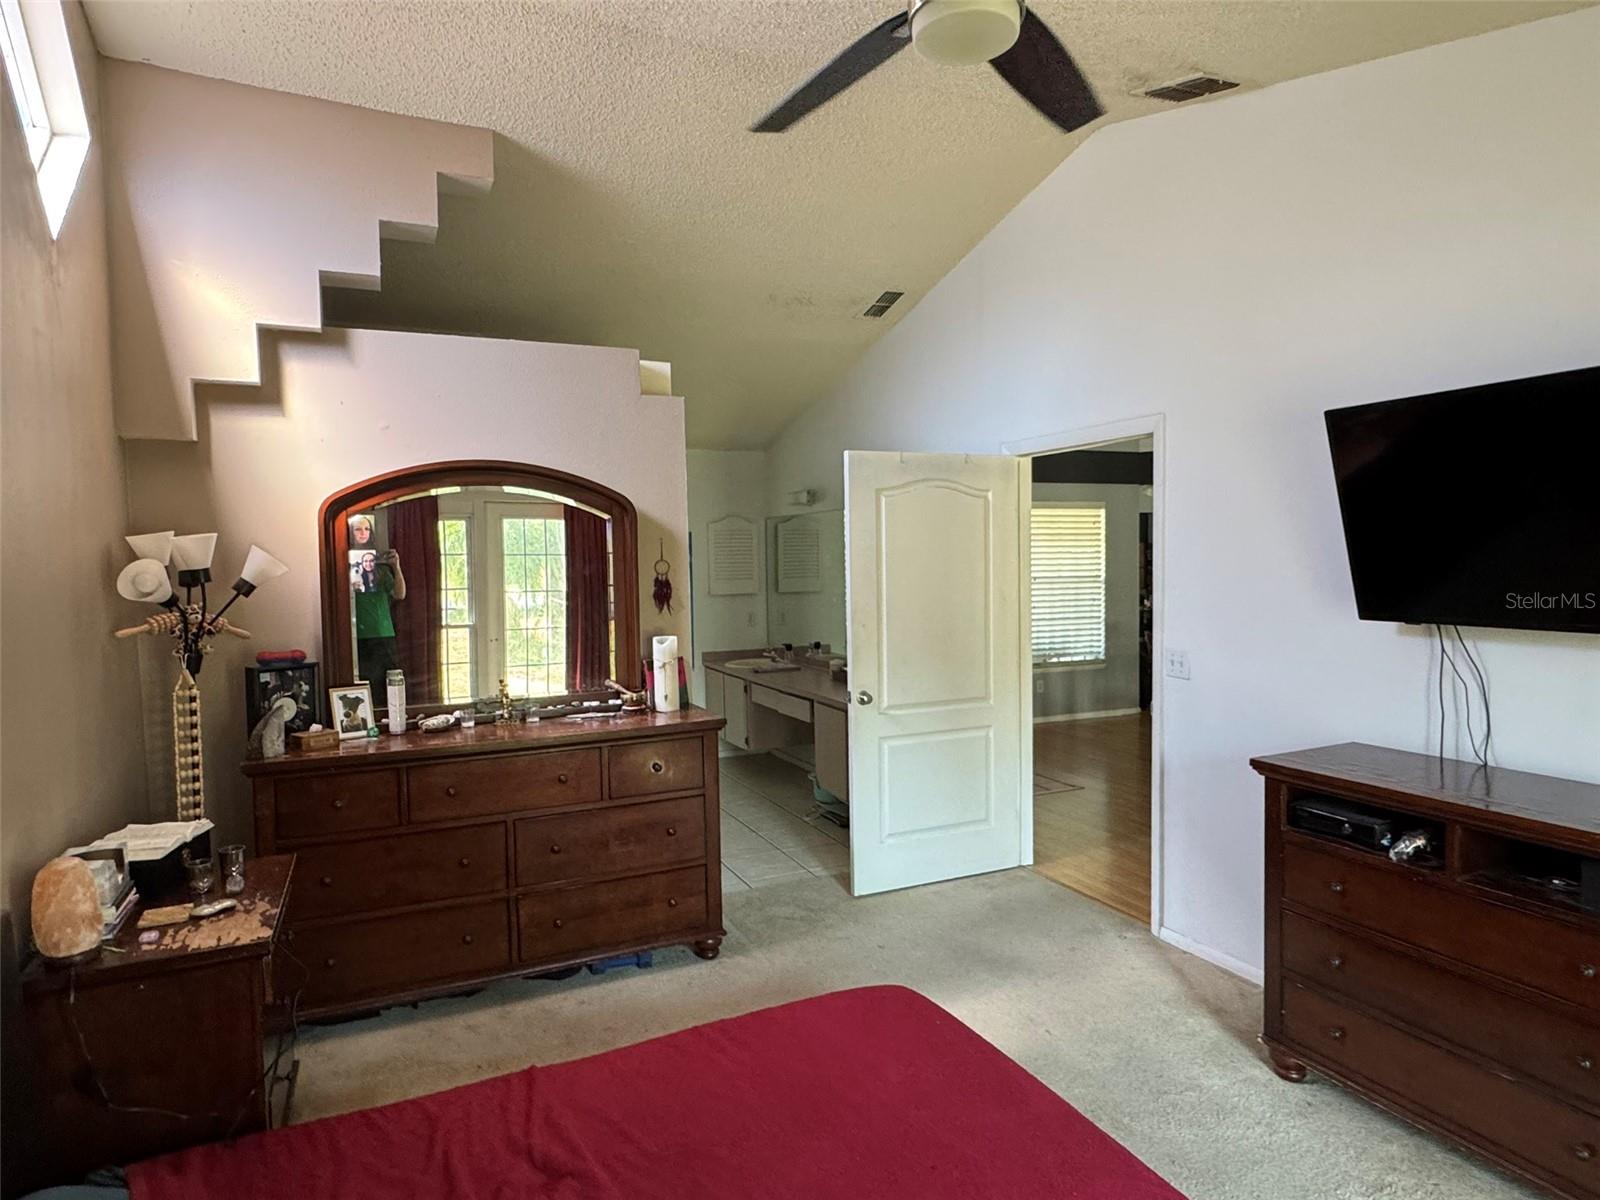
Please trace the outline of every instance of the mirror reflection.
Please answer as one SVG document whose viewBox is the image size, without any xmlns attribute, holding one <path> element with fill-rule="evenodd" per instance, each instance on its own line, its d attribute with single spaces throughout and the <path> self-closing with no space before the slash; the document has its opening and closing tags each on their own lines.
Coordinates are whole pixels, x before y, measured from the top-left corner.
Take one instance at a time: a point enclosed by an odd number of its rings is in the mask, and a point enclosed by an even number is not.
<svg viewBox="0 0 1600 1200">
<path fill-rule="evenodd" d="M 830 647 L 835 654 L 844 655 L 846 645 L 844 513 L 840 510 L 801 513 L 767 519 L 766 537 L 768 642 L 774 645 L 791 644 L 800 648 L 818 641 Z"/>
<path fill-rule="evenodd" d="M 387 671 L 396 667 L 405 674 L 408 706 L 464 704 L 496 693 L 502 679 L 514 697 L 548 697 L 601 689 L 616 674 L 611 522 L 605 515 L 560 495 L 508 485 L 435 488 L 347 513 L 352 659 L 356 678 L 372 684 L 375 702 L 381 705 Z"/>
</svg>

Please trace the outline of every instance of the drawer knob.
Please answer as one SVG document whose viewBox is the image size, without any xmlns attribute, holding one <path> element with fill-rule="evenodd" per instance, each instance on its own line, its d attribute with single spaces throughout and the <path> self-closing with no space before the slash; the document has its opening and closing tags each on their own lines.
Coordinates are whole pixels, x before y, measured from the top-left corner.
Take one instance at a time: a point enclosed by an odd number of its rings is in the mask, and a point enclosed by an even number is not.
<svg viewBox="0 0 1600 1200">
<path fill-rule="evenodd" d="M 463 856 L 458 861 L 459 867 L 466 868 L 470 866 L 470 857 Z"/>
<path fill-rule="evenodd" d="M 1346 888 L 1341 881 L 1333 881 L 1328 884 L 1330 892 L 1337 894 L 1342 894 Z"/>
<path fill-rule="evenodd" d="M 678 906 L 678 900 L 675 898 L 669 898 L 667 902 L 669 907 L 674 908 Z"/>
<path fill-rule="evenodd" d="M 1592 1056 L 1587 1054 L 1581 1054 L 1575 1059 L 1578 1069 L 1591 1072 L 1594 1068 L 1594 1060 Z"/>
<path fill-rule="evenodd" d="M 1597 969 L 1595 965 L 1586 963 L 1579 966 L 1579 974 L 1586 979 L 1594 979 L 1597 973 Z"/>
<path fill-rule="evenodd" d="M 550 848 L 550 853 L 555 854 L 559 854 L 561 851 L 561 846 L 558 844 L 552 844 Z"/>
<path fill-rule="evenodd" d="M 1573 1147 L 1573 1153 L 1575 1157 L 1581 1161 L 1590 1161 L 1596 1156 L 1596 1149 L 1592 1144 L 1586 1143 L 1581 1143 Z"/>
<path fill-rule="evenodd" d="M 320 882 L 321 886 L 325 887 L 329 887 L 333 884 L 332 876 L 325 875 L 321 877 Z"/>
<path fill-rule="evenodd" d="M 457 794 L 457 789 L 453 786 L 447 786 L 445 790 L 447 797 L 455 797 Z"/>
<path fill-rule="evenodd" d="M 559 918 L 555 918 L 552 923 L 553 927 L 559 929 L 563 927 L 563 921 Z"/>
<path fill-rule="evenodd" d="M 652 773 L 659 774 L 664 771 L 664 763 L 658 760 L 653 760 L 650 765 L 650 769 Z"/>
<path fill-rule="evenodd" d="M 342 810 L 346 804 L 345 798 L 339 797 L 341 798 L 335 798 L 332 802 L 332 807 L 336 810 Z"/>
<path fill-rule="evenodd" d="M 1333 1040 L 1338 1041 L 1342 1041 L 1345 1036 L 1345 1030 L 1341 1027 L 1330 1027 L 1327 1032 L 1329 1037 Z"/>
<path fill-rule="evenodd" d="M 667 836 L 672 837 L 677 835 L 677 831 L 675 826 L 669 826 L 666 830 Z"/>
<path fill-rule="evenodd" d="M 332 969 L 336 964 L 336 959 L 332 957 L 325 958 L 325 968 Z"/>
<path fill-rule="evenodd" d="M 560 773 L 557 777 L 558 783 L 565 784 L 569 782 L 569 777 L 567 773 Z"/>
<path fill-rule="evenodd" d="M 464 933 L 461 940 L 463 945 L 473 945 L 474 939 L 473 933 Z"/>
<path fill-rule="evenodd" d="M 1330 968 L 1337 970 L 1342 969 L 1344 962 L 1342 955 L 1335 954 L 1328 961 Z"/>
</svg>

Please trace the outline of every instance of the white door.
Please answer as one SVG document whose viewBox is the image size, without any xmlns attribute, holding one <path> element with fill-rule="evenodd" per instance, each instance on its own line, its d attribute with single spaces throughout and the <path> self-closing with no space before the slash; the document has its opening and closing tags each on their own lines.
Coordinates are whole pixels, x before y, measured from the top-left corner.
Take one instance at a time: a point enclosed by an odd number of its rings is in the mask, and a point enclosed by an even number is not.
<svg viewBox="0 0 1600 1200">
<path fill-rule="evenodd" d="M 849 678 L 852 697 L 849 718 L 852 892 L 861 895 L 1021 865 L 1022 802 L 1020 522 L 1026 463 L 1014 457 L 848 452 L 844 455 Z"/>
</svg>

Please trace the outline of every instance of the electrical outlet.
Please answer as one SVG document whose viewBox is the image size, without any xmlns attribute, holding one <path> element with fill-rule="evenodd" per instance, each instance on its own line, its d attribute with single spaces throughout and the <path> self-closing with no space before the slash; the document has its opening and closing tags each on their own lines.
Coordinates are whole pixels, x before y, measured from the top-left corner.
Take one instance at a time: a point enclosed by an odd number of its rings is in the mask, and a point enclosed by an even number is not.
<svg viewBox="0 0 1600 1200">
<path fill-rule="evenodd" d="M 1186 680 L 1190 679 L 1190 670 L 1187 652 L 1182 650 L 1168 649 L 1165 653 L 1165 673 L 1168 677 Z"/>
</svg>

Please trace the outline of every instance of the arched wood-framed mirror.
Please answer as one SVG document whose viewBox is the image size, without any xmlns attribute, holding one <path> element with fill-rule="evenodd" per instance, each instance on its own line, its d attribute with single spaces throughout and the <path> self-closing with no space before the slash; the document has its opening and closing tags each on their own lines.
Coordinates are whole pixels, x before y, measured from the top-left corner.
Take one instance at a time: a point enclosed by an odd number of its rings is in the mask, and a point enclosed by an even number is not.
<svg viewBox="0 0 1600 1200">
<path fill-rule="evenodd" d="M 409 712 L 445 711 L 494 696 L 503 677 L 513 698 L 540 701 L 605 694 L 608 678 L 630 688 L 640 688 L 637 514 L 627 497 L 595 481 L 546 467 L 505 461 L 461 460 L 418 465 L 360 481 L 326 498 L 319 511 L 324 672 L 330 686 L 369 681 L 377 710 L 386 705 L 385 673 L 396 666 L 406 675 Z"/>
</svg>

